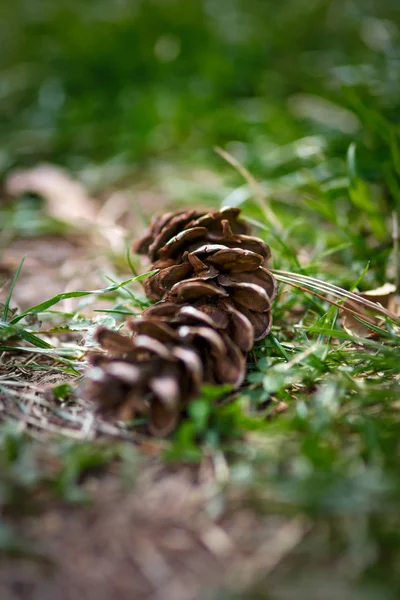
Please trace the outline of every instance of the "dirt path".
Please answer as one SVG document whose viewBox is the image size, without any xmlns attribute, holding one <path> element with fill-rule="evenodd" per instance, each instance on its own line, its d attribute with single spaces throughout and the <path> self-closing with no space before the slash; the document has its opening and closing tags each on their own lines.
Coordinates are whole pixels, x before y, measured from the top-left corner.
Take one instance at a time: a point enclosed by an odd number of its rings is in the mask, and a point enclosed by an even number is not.
<svg viewBox="0 0 400 600">
<path fill-rule="evenodd" d="M 40 550 L 49 562 L 23 560 L 3 561 L 0 570 L 0 595 L 3 600 L 69 600 L 73 598 L 104 600 L 114 599 L 191 600 L 210 597 L 220 588 L 235 590 L 245 589 L 257 572 L 274 568 L 274 559 L 280 555 L 283 537 L 289 533 L 295 541 L 304 532 L 300 524 L 288 531 L 283 519 L 257 518 L 254 513 L 240 505 L 239 498 L 226 496 L 223 508 L 217 509 L 220 487 L 215 480 L 211 465 L 205 465 L 199 470 L 183 467 L 175 471 L 148 461 L 141 464 L 134 484 L 123 484 L 111 475 L 101 479 L 93 478 L 85 484 L 95 498 L 93 505 L 84 509 L 53 505 L 41 517 L 28 519 L 22 524 L 22 530 L 36 550 Z"/>
</svg>

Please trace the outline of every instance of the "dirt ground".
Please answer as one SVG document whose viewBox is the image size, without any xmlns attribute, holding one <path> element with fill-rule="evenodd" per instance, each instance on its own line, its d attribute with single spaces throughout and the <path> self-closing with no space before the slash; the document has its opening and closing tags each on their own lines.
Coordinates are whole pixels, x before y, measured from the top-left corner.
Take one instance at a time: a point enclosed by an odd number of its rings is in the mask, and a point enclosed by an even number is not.
<svg viewBox="0 0 400 600">
<path fill-rule="evenodd" d="M 256 517 L 254 512 L 242 506 L 239 497 L 225 497 L 222 503 L 211 465 L 205 465 L 199 470 L 184 468 L 175 471 L 148 462 L 141 465 L 135 486 L 123 485 L 110 475 L 100 480 L 93 478 L 85 484 L 96 497 L 94 504 L 86 509 L 57 506 L 50 507 L 41 517 L 28 519 L 19 525 L 26 538 L 46 558 L 43 562 L 24 559 L 2 561 L 0 569 L 0 597 L 4 600 L 97 599 L 101 600 L 134 598 L 158 600 L 194 600 L 198 598 L 216 598 L 219 590 L 244 591 L 259 573 L 266 575 L 274 569 L 284 556 L 306 533 L 306 525 L 298 519 L 288 523 L 285 519 Z"/>
</svg>

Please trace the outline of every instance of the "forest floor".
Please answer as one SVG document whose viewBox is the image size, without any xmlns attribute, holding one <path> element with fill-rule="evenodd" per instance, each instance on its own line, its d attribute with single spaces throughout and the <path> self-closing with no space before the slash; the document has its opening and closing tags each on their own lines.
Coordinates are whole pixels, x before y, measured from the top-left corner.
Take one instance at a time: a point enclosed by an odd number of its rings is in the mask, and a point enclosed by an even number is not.
<svg viewBox="0 0 400 600">
<path fill-rule="evenodd" d="M 171 440 L 158 441 L 123 424 L 99 419 L 80 392 L 86 354 L 96 346 L 92 335 L 100 323 L 123 330 L 125 319 L 136 316 L 147 303 L 136 276 L 147 269 L 128 253 L 129 243 L 142 232 L 150 214 L 171 204 L 163 187 L 140 184 L 90 197 L 84 187 L 56 168 L 47 166 L 13 175 L 6 181 L 7 194 L 1 213 L 6 226 L 2 234 L 2 327 L 0 331 L 0 413 L 2 421 L 0 441 L 0 504 L 3 520 L 0 524 L 0 597 L 5 600 L 141 598 L 151 600 L 232 600 L 250 598 L 329 600 L 338 597 L 368 599 L 371 589 L 390 595 L 398 586 L 398 575 L 387 571 L 400 557 L 395 527 L 399 517 L 396 484 L 398 474 L 398 334 L 394 323 L 376 321 L 372 331 L 356 320 L 344 330 L 338 323 L 341 313 L 317 297 L 283 285 L 274 312 L 275 325 L 270 336 L 250 355 L 248 382 L 232 402 L 220 401 L 217 389 L 205 392 L 188 418 Z M 290 229 L 287 223 L 279 238 L 281 254 L 273 265 L 307 273 L 350 287 L 348 270 L 340 271 L 340 253 L 347 241 L 329 237 L 332 225 L 325 226 L 325 243 L 320 242 L 321 231 L 301 251 L 290 248 Z M 258 203 L 245 205 L 244 215 L 261 225 L 268 223 Z M 323 264 L 323 258 L 334 255 L 338 260 Z M 209 174 L 210 188 L 215 185 L 215 175 Z M 270 232 L 273 247 L 277 236 Z"/>
</svg>

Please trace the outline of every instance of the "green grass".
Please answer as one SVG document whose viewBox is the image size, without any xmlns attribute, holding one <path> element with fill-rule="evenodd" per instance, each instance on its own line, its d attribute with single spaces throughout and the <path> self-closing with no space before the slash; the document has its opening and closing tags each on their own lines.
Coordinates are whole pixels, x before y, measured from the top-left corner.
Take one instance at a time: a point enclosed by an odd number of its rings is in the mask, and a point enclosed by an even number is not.
<svg viewBox="0 0 400 600">
<path fill-rule="evenodd" d="M 400 213 L 400 148 L 398 58 L 398 1 L 360 4 L 340 0 L 336 11 L 328 1 L 276 3 L 251 1 L 205 3 L 157 2 L 138 3 L 134 12 L 120 7 L 107 26 L 105 3 L 59 3 L 51 9 L 42 3 L 42 20 L 17 14 L 18 2 L 7 7 L 9 28 L 3 60 L 6 85 L 1 100 L 9 117 L 1 126 L 1 170 L 51 159 L 69 167 L 94 189 L 112 185 L 137 192 L 136 181 L 168 197 L 169 204 L 237 205 L 272 249 L 274 269 L 314 278 L 350 290 L 368 290 L 400 279 L 392 217 Z M 299 539 L 283 553 L 275 569 L 256 577 L 244 592 L 218 594 L 218 600 L 313 598 L 397 599 L 400 594 L 400 342 L 398 322 L 384 316 L 370 328 L 374 335 L 363 339 L 344 330 L 340 310 L 313 294 L 283 283 L 274 307 L 272 332 L 249 355 L 247 384 L 238 392 L 208 386 L 194 403 L 173 438 L 159 447 L 159 459 L 169 466 L 214 464 L 218 489 L 210 510 L 222 515 L 234 498 L 257 514 L 301 524 Z M 4 421 L 0 429 L 0 507 L 6 518 L 0 529 L 0 552 L 19 556 L 28 548 L 15 526 L 16 516 L 44 510 L 48 502 L 86 505 L 93 499 L 84 487 L 87 475 L 111 472 L 121 476 L 134 464 L 144 439 L 128 427 L 91 420 L 91 408 L 79 396 L 86 354 L 94 346 L 92 334 L 99 324 L 122 329 L 126 316 L 137 315 L 148 304 L 137 284 L 139 261 L 103 245 L 108 271 L 99 273 L 105 285 L 94 290 L 61 292 L 25 310 L 15 311 L 12 291 L 23 284 L 25 266 L 21 264 L 10 277 L 1 308 L 0 339 L 0 392 Z M 51 218 L 37 198 L 24 197 L 0 204 L 0 247 L 5 251 L 14 240 L 40 241 L 45 235 L 77 235 L 71 225 Z M 32 374 L 62 376 L 50 392 L 32 384 Z M 74 297 L 80 302 L 72 313 L 61 310 L 58 303 Z M 130 54 L 132 32 L 137 33 L 137 52 Z M 221 145 L 226 153 L 214 153 L 213 146 Z M 305 288 L 304 281 L 294 277 L 292 282 Z M 94 29 L 87 37 L 86 18 Z M 28 35 L 18 33 L 23 22 Z"/>
</svg>

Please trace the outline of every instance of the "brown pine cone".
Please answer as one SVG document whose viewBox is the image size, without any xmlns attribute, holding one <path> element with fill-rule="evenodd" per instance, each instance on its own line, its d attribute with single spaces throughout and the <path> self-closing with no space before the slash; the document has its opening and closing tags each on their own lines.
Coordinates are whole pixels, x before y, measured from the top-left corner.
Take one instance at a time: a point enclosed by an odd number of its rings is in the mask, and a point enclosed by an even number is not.
<svg viewBox="0 0 400 600">
<path fill-rule="evenodd" d="M 86 394 L 97 403 L 100 413 L 131 420 L 138 414 L 148 415 L 150 431 L 157 435 L 166 435 L 174 429 L 184 408 L 198 393 L 202 383 L 228 383 L 237 388 L 243 383 L 246 367 L 246 353 L 256 341 L 266 336 L 271 326 L 270 308 L 277 291 L 276 281 L 264 266 L 270 255 L 269 247 L 260 239 L 249 236 L 249 225 L 237 219 L 241 211 L 234 207 L 206 213 L 191 211 L 177 211 L 154 219 L 148 233 L 134 245 L 134 251 L 148 255 L 153 262 L 152 269 L 159 269 L 157 273 L 145 280 L 144 286 L 148 298 L 159 301 L 144 312 L 141 319 L 128 323 L 133 334 L 131 338 L 102 328 L 97 331 L 98 342 L 109 353 L 93 355 L 93 368 L 87 373 Z"/>
</svg>

